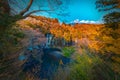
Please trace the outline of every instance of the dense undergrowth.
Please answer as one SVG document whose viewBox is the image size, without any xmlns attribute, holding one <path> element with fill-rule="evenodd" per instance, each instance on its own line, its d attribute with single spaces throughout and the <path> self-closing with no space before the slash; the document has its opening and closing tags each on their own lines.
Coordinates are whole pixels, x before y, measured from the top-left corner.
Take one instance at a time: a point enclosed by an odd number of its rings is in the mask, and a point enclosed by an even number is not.
<svg viewBox="0 0 120 80">
<path fill-rule="evenodd" d="M 115 71 L 111 68 L 113 67 L 111 63 L 109 61 L 105 61 L 97 55 L 94 55 L 94 54 L 87 51 L 85 50 L 87 49 L 83 49 L 83 53 L 81 54 L 80 54 L 77 52 L 76 52 L 72 55 L 72 59 L 75 61 L 71 63 L 70 64 L 63 68 L 64 67 L 59 67 L 58 72 L 56 72 L 56 74 L 54 76 L 53 80 L 118 80 L 120 79 L 120 75 L 118 73 L 114 72 Z"/>
<path fill-rule="evenodd" d="M 0 38 L 0 42 L 1 42 L 0 51 L 1 53 L 6 53 L 11 51 L 15 51 L 15 50 L 11 50 L 10 48 L 15 47 L 16 46 L 17 47 L 18 46 L 21 39 L 24 38 L 24 33 L 20 29 L 18 26 L 14 26 L 14 27 L 12 27 L 11 29 L 6 30 L 6 32 L 4 34 L 1 34 L 1 36 L 0 36 L 1 38 Z M 6 47 L 6 46 L 8 46 Z M 9 50 L 10 49 L 10 50 Z M 12 53 L 12 52 L 11 53 Z"/>
<path fill-rule="evenodd" d="M 65 57 L 69 57 L 75 52 L 75 48 L 71 46 L 69 47 L 64 47 L 62 50 L 63 54 Z"/>
</svg>

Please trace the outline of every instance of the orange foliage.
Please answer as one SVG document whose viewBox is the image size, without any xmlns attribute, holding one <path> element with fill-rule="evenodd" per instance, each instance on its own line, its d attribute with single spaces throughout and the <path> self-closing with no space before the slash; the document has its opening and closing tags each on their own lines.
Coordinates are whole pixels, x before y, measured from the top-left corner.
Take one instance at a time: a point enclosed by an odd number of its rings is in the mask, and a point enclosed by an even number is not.
<svg viewBox="0 0 120 80">
<path fill-rule="evenodd" d="M 36 25 L 43 33 L 47 33 L 49 32 L 55 36 L 56 37 L 63 38 L 68 41 L 70 41 L 72 38 L 72 41 L 76 42 L 76 41 L 80 42 L 77 44 L 82 45 L 83 45 L 83 44 L 80 44 L 84 42 L 84 44 L 85 45 L 89 45 L 86 47 L 88 47 L 92 50 L 103 53 L 108 52 L 112 52 L 118 54 L 120 54 L 120 38 L 118 38 L 116 39 L 109 35 L 111 34 L 111 33 L 116 35 L 113 35 L 119 37 L 120 33 L 118 32 L 120 32 L 120 28 L 115 30 L 111 29 L 112 28 L 107 28 L 102 24 L 77 24 L 73 25 L 63 24 L 65 23 L 61 24 L 60 24 L 57 19 L 52 19 L 39 16 L 32 16 L 28 18 L 23 21 L 27 22 L 23 24 L 29 24 L 27 23 L 34 25 Z M 86 39 L 87 43 L 85 43 L 84 39 Z"/>
</svg>

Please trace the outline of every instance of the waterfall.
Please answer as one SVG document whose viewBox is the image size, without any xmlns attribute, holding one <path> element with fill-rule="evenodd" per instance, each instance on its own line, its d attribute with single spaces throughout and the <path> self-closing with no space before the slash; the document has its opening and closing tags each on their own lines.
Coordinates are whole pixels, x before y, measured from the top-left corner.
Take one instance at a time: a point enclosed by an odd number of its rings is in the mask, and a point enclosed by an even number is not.
<svg viewBox="0 0 120 80">
<path fill-rule="evenodd" d="M 46 42 L 46 46 L 44 47 L 49 48 L 50 46 L 52 41 L 53 35 L 49 33 L 47 33 L 46 36 L 47 41 Z"/>
</svg>

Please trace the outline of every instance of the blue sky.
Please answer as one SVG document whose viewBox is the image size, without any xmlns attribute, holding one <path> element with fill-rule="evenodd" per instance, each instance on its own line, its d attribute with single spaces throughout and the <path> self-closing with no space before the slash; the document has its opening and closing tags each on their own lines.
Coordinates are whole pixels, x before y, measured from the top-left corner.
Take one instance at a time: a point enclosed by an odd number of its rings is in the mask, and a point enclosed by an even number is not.
<svg viewBox="0 0 120 80">
<path fill-rule="evenodd" d="M 97 8 L 96 10 L 96 6 L 95 4 L 96 0 L 67 0 L 69 3 L 65 3 L 65 6 L 66 4 L 67 8 L 65 8 L 63 14 L 64 12 L 68 13 L 64 16 L 58 15 L 54 13 L 49 14 L 49 13 L 44 12 L 38 13 L 35 14 L 45 16 L 47 17 L 56 18 L 61 22 L 69 23 L 74 22 L 78 22 L 85 23 L 83 22 L 88 23 L 98 23 L 102 21 L 102 16 L 105 14 L 102 12 L 98 12 Z M 53 12 L 57 12 L 60 10 L 57 10 Z M 62 0 L 65 1 L 66 1 L 66 0 Z"/>
</svg>

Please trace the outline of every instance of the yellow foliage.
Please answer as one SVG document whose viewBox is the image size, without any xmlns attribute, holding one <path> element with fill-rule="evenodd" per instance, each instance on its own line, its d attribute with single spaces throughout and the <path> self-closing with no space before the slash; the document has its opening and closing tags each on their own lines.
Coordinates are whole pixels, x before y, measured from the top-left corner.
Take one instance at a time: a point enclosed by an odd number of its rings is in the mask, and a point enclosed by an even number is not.
<svg viewBox="0 0 120 80">
<path fill-rule="evenodd" d="M 112 28 L 108 28 L 106 27 L 102 24 L 78 24 L 72 25 L 74 26 L 69 25 L 62 23 L 64 24 L 60 24 L 56 19 L 52 19 L 43 17 L 38 17 L 32 16 L 32 17 L 27 19 L 23 21 L 24 25 L 23 26 L 30 24 L 30 23 L 35 25 L 39 26 L 40 29 L 44 31 L 44 33 L 50 32 L 52 34 L 56 37 L 64 38 L 65 40 L 70 41 L 72 39 L 74 42 L 77 38 L 78 40 L 78 41 L 83 39 L 83 43 L 84 42 L 84 38 L 88 38 L 87 39 L 89 43 L 85 43 L 86 45 L 90 45 L 88 47 L 93 50 L 97 51 L 98 53 L 98 51 L 103 53 L 108 52 L 112 52 L 116 54 L 120 54 L 120 25 L 118 29 L 113 30 Z M 80 44 L 81 44 L 81 42 L 77 43 Z"/>
<path fill-rule="evenodd" d="M 112 60 L 113 60 L 119 63 L 120 63 L 120 57 L 114 56 L 113 55 Z"/>
<path fill-rule="evenodd" d="M 112 68 L 115 72 L 120 74 L 120 66 L 119 68 L 120 64 L 118 63 L 112 63 Z"/>
</svg>

